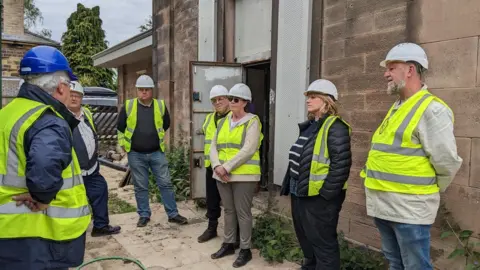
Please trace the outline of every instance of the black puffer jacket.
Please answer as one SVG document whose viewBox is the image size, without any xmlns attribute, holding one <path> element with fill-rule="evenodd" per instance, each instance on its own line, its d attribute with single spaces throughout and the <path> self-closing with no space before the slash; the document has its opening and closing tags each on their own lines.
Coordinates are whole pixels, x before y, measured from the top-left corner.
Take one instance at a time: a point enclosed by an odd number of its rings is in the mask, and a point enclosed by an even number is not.
<svg viewBox="0 0 480 270">
<path fill-rule="evenodd" d="M 330 170 L 325 182 L 320 191 L 320 195 L 327 200 L 334 198 L 341 192 L 344 184 L 347 180 L 349 176 L 352 163 L 351 154 L 351 140 L 348 128 L 342 121 L 336 120 L 329 129 L 327 141 L 330 160 Z M 308 135 L 308 140 L 304 146 L 299 161 L 299 172 L 296 193 L 298 197 L 303 197 L 308 196 L 308 186 L 310 173 L 310 169 L 315 141 L 320 128 L 324 123 L 328 115 L 325 115 L 319 122 L 318 128 L 314 129 L 313 133 Z M 288 195 L 290 192 L 290 182 L 291 178 L 289 165 L 282 186 L 281 195 Z M 314 123 L 307 121 L 299 125 L 300 129 L 300 133 Z"/>
</svg>

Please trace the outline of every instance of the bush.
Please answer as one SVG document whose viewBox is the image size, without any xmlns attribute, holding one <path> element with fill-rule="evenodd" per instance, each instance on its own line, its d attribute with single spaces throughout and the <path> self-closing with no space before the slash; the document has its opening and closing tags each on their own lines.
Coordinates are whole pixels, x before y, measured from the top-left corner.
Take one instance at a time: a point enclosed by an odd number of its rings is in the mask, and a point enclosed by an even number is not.
<svg viewBox="0 0 480 270">
<path fill-rule="evenodd" d="M 186 147 L 182 146 L 171 149 L 171 150 L 166 152 L 166 157 L 168 161 L 171 180 L 174 188 L 175 193 L 175 197 L 177 201 L 187 200 L 190 196 L 190 176 L 189 172 L 190 168 L 189 152 Z M 156 201 L 161 203 L 161 197 L 155 180 L 152 174 L 150 172 L 149 183 L 149 192 L 150 198 L 153 202 L 155 197 Z"/>
<path fill-rule="evenodd" d="M 269 213 L 265 213 L 256 218 L 252 237 L 254 247 L 260 249 L 260 254 L 267 262 L 282 262 L 284 260 L 301 263 L 303 257 L 303 253 L 298 243 L 293 227 L 293 223 L 288 219 Z M 341 270 L 378 270 L 385 269 L 385 263 L 382 255 L 366 248 L 358 247 L 354 247 L 344 239 L 343 233 L 340 233 L 338 238 L 340 247 L 341 265 Z"/>
</svg>

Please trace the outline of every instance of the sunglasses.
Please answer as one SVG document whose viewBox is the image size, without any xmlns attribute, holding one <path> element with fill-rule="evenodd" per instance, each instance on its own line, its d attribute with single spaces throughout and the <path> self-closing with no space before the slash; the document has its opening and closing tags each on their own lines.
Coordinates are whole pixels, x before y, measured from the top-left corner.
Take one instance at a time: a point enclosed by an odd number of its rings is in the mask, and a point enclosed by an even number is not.
<svg viewBox="0 0 480 270">
<path fill-rule="evenodd" d="M 243 101 L 243 99 L 235 97 L 233 97 L 229 96 L 228 99 L 229 101 L 233 103 L 237 103 L 241 101 L 242 99 Z"/>
</svg>

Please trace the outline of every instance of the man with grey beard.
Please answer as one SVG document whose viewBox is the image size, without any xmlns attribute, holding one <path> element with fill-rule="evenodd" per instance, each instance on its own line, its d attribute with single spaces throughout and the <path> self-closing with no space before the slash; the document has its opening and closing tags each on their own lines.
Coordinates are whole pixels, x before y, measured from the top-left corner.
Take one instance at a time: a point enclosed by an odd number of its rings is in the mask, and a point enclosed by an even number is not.
<svg viewBox="0 0 480 270">
<path fill-rule="evenodd" d="M 432 268 L 430 257 L 430 228 L 436 217 L 440 201 L 439 192 L 444 192 L 451 182 L 462 164 L 462 159 L 458 156 L 453 128 L 454 116 L 452 111 L 446 103 L 429 92 L 427 85 L 423 83 L 424 74 L 428 67 L 427 55 L 421 47 L 412 43 L 402 43 L 391 49 L 380 65 L 386 69 L 384 76 L 388 80 L 387 94 L 399 96 L 397 100 L 392 106 L 372 138 L 372 143 L 365 166 L 361 173 L 365 184 L 367 214 L 373 217 L 382 237 L 382 249 L 392 269 L 427 270 Z"/>
</svg>

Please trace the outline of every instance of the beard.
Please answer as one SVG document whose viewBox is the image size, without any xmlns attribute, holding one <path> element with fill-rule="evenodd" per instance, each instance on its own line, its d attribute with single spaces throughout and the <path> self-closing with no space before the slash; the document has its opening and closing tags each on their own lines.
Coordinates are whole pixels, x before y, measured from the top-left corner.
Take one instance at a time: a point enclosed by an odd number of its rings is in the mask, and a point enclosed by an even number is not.
<svg viewBox="0 0 480 270">
<path fill-rule="evenodd" d="M 404 88 L 406 84 L 405 80 L 401 80 L 401 81 L 397 83 L 393 81 L 391 81 L 388 83 L 387 92 L 389 95 L 398 95 L 403 88 Z"/>
</svg>

